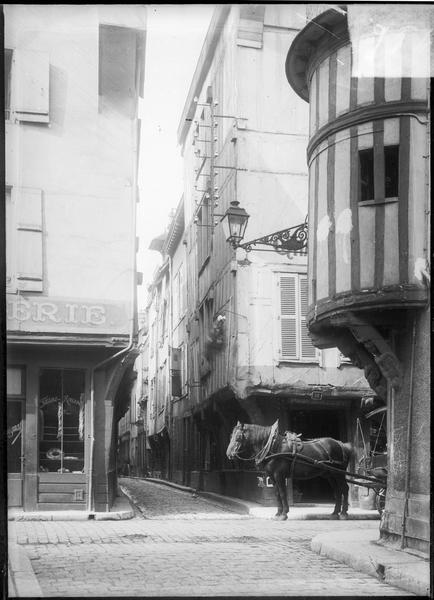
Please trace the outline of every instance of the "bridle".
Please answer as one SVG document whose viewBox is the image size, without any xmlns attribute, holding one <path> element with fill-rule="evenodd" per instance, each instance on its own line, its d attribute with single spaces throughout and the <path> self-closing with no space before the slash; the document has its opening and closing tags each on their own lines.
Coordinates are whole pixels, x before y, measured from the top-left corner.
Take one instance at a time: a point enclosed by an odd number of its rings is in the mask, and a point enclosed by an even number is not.
<svg viewBox="0 0 434 600">
<path fill-rule="evenodd" d="M 276 437 L 277 431 L 277 422 L 276 426 L 272 426 L 270 432 L 268 439 L 263 447 L 255 454 L 248 458 L 241 457 L 238 453 L 240 449 L 242 441 L 246 439 L 245 428 L 245 424 L 240 424 L 238 427 L 238 432 L 235 439 L 235 449 L 232 455 L 235 458 L 242 461 L 248 461 L 255 460 L 258 464 L 264 459 L 270 450 L 274 441 Z"/>
</svg>

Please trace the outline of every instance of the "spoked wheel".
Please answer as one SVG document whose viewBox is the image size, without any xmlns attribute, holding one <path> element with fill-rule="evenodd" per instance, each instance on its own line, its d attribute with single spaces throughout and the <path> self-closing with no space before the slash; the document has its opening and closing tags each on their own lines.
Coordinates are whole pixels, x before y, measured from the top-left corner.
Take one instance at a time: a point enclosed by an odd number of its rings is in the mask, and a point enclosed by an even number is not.
<svg viewBox="0 0 434 600">
<path fill-rule="evenodd" d="M 386 495 L 386 490 L 387 489 L 383 488 L 376 492 L 376 498 L 375 500 L 376 508 L 378 511 L 381 518 L 384 512 Z"/>
</svg>

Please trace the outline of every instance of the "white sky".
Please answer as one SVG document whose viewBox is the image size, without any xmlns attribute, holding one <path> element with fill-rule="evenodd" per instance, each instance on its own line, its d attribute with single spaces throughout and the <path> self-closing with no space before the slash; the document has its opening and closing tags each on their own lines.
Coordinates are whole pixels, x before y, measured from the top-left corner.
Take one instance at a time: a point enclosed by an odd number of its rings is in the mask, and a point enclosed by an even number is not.
<svg viewBox="0 0 434 600">
<path fill-rule="evenodd" d="M 214 6 L 209 4 L 163 5 L 148 5 L 145 69 L 144 98 L 139 109 L 142 122 L 140 162 L 139 171 L 140 202 L 138 209 L 137 234 L 140 238 L 140 247 L 138 255 L 138 270 L 143 272 L 144 280 L 138 292 L 139 309 L 144 307 L 148 285 L 156 268 L 161 262 L 161 254 L 147 249 L 152 239 L 164 232 L 168 224 L 170 211 L 177 206 L 183 191 L 181 150 L 177 143 L 177 130 L 182 111 L 211 18 Z"/>
</svg>

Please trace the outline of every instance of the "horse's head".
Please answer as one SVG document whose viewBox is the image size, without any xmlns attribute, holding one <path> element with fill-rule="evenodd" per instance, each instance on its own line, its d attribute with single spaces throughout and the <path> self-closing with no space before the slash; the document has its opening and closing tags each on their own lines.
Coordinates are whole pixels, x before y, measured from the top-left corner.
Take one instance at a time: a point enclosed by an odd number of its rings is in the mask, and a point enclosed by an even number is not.
<svg viewBox="0 0 434 600">
<path fill-rule="evenodd" d="M 237 457 L 241 454 L 246 450 L 247 443 L 246 426 L 238 421 L 232 432 L 229 444 L 226 451 L 226 454 L 229 459 L 232 460 Z"/>
</svg>

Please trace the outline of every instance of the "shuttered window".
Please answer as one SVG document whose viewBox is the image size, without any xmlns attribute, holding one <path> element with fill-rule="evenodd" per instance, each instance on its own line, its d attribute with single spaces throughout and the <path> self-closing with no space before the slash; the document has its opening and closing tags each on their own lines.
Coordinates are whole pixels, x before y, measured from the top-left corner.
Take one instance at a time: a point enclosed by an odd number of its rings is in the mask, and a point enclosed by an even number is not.
<svg viewBox="0 0 434 600">
<path fill-rule="evenodd" d="M 11 107 L 17 120 L 35 122 L 49 122 L 49 57 L 47 52 L 39 51 L 23 50 L 14 50 L 12 67 L 13 73 L 12 78 L 15 79 L 16 87 L 12 89 Z"/>
<path fill-rule="evenodd" d="M 280 334 L 279 358 L 283 360 L 292 360 L 312 362 L 318 362 L 318 350 L 313 346 L 309 337 L 306 322 L 306 316 L 308 304 L 307 289 L 308 291 L 307 278 L 305 275 L 285 273 L 278 276 L 279 296 L 279 312 Z"/>
<path fill-rule="evenodd" d="M 262 48 L 263 42 L 264 19 L 265 11 L 265 7 L 257 4 L 253 5 L 245 5 L 240 7 L 240 18 L 237 36 L 237 44 L 240 46 L 245 46 L 255 48 Z"/>
<path fill-rule="evenodd" d="M 41 190 L 34 188 L 18 188 L 17 193 L 17 283 L 18 289 L 28 291 L 42 292 L 43 276 L 42 237 L 42 205 Z"/>
<path fill-rule="evenodd" d="M 43 258 L 42 203 L 41 190 L 34 188 L 7 188 L 6 199 L 6 253 L 7 275 L 7 291 L 20 291 L 43 292 Z"/>
</svg>

